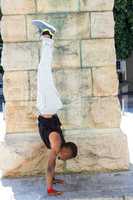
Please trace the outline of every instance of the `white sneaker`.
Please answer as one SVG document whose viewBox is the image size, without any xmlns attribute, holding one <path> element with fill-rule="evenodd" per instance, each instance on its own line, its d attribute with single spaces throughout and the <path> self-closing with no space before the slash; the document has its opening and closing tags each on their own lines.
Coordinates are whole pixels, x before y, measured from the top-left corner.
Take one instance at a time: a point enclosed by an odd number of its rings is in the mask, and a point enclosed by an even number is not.
<svg viewBox="0 0 133 200">
<path fill-rule="evenodd" d="M 53 36 L 56 32 L 56 28 L 53 26 L 49 24 L 48 23 L 41 20 L 32 20 L 32 24 L 36 26 L 39 30 L 40 35 L 41 34 L 45 31 L 49 31 L 49 33 Z"/>
</svg>

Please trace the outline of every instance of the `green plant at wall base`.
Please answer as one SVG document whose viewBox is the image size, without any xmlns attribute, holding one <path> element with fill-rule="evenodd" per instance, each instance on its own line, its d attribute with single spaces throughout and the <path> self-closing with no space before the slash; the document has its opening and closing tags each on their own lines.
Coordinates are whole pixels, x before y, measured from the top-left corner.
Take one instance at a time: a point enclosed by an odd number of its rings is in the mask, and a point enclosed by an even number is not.
<svg viewBox="0 0 133 200">
<path fill-rule="evenodd" d="M 115 0 L 114 11 L 115 29 L 115 45 L 116 49 L 117 59 L 126 59 L 130 56 L 132 51 L 133 51 L 133 0 Z"/>
</svg>

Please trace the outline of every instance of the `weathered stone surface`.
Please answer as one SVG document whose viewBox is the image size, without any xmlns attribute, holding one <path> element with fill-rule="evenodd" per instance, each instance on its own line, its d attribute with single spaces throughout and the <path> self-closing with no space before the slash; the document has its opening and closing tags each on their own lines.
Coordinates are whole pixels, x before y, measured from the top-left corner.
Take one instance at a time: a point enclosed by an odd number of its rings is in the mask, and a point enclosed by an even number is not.
<svg viewBox="0 0 133 200">
<path fill-rule="evenodd" d="M 25 41 L 26 41 L 26 31 L 25 16 L 21 15 L 18 15 L 14 16 L 4 16 L 2 17 L 1 26 L 1 32 L 3 41 L 8 42 Z"/>
<path fill-rule="evenodd" d="M 66 165 L 66 169 L 72 171 L 76 171 L 78 172 L 87 170 L 88 171 L 108 171 L 115 170 L 128 169 L 129 165 L 128 148 L 126 135 L 122 134 L 120 130 L 114 133 L 112 128 L 112 132 L 107 134 L 108 133 L 102 133 L 102 129 L 100 133 L 96 133 L 89 135 L 90 134 L 81 133 L 76 135 L 68 134 L 68 136 L 66 132 L 66 138 L 67 140 L 75 142 L 78 146 L 79 151 L 78 154 L 77 158 L 76 158 L 72 160 L 68 160 Z"/>
<path fill-rule="evenodd" d="M 62 99 L 66 105 L 67 104 L 71 102 L 76 101 L 79 97 L 90 96 L 92 95 L 92 86 L 91 73 L 90 69 L 85 69 L 87 70 L 81 69 L 61 69 L 59 70 L 55 70 L 54 73 L 54 77 L 55 83 L 62 98 Z"/>
<path fill-rule="evenodd" d="M 90 114 L 93 122 L 93 127 L 98 128 L 104 128 L 109 127 L 107 128 L 119 127 L 120 124 L 121 114 L 120 104 L 118 99 L 117 97 L 109 96 L 111 97 L 96 98 L 91 105 L 89 116 Z"/>
<path fill-rule="evenodd" d="M 91 12 L 91 38 L 107 38 L 114 37 L 114 22 L 113 13 L 111 12 Z"/>
<path fill-rule="evenodd" d="M 115 97 L 96 98 L 80 97 L 76 97 L 71 103 L 69 102 L 64 102 L 64 106 L 62 110 L 61 109 L 58 113 L 62 122 L 62 128 L 74 129 L 75 128 L 109 128 L 119 127 L 121 114 L 120 111 L 120 106 L 117 98 Z M 37 129 L 36 118 L 37 116 L 36 101 L 15 101 L 13 102 L 7 102 L 6 105 L 6 132 L 9 133 L 22 132 L 22 130 L 25 132 L 35 132 Z M 21 121 L 19 120 L 17 119 L 21 119 Z"/>
<path fill-rule="evenodd" d="M 28 75 L 27 71 L 13 71 L 11 72 L 5 72 L 4 75 L 3 79 L 4 83 L 4 88 L 3 92 L 4 90 L 5 101 L 18 100 L 25 100 L 23 101 L 29 100 L 29 88 L 28 79 Z"/>
<path fill-rule="evenodd" d="M 100 133 L 94 132 L 93 134 L 89 134 L 89 131 L 84 133 L 80 130 L 78 135 L 76 130 L 69 130 L 65 132 L 66 141 L 72 141 L 76 143 L 78 147 L 78 156 L 72 160 L 68 160 L 66 166 L 66 170 L 75 171 L 79 172 L 87 170 L 88 171 L 106 171 L 115 170 L 128 169 L 129 165 L 129 161 L 127 149 L 127 141 L 126 136 L 119 131 L 114 130 L 112 134 L 113 129 L 103 133 L 103 131 L 99 132 Z M 18 134 L 6 134 L 6 143 L 1 143 L 0 148 L 1 155 L 0 159 L 0 163 L 1 169 L 3 176 L 13 176 L 11 177 L 19 176 L 23 176 L 28 175 L 28 176 L 40 174 L 45 174 L 47 165 L 47 160 L 49 152 L 46 147 L 41 140 L 39 135 L 33 134 L 24 133 Z M 64 162 L 57 160 L 56 172 L 64 172 Z"/>
<path fill-rule="evenodd" d="M 32 132 L 37 131 L 36 113 L 37 111 L 36 112 L 35 102 L 29 101 L 9 101 L 11 102 L 6 102 L 5 112 L 6 122 L 6 133 L 21 133 L 23 129 L 23 132 Z"/>
<path fill-rule="evenodd" d="M 28 40 L 38 41 L 39 39 L 39 35 L 35 33 L 37 29 L 32 25 L 32 19 L 39 19 L 44 20 L 44 19 L 49 23 L 55 26 L 57 30 L 56 37 L 56 38 L 63 39 L 77 39 L 86 38 L 90 38 L 90 24 L 89 13 L 57 13 L 59 14 L 53 13 L 50 14 L 38 15 L 28 15 L 27 18 L 27 24 Z M 81 23 L 82 25 L 82 26 L 80 25 Z"/>
<path fill-rule="evenodd" d="M 18 0 L 20 1 L 16 0 L 11 1 L 9 0 L 1 0 L 1 3 L 2 13 L 7 15 L 8 14 L 21 14 L 34 13 L 35 11 L 35 1 L 33 0 Z"/>
<path fill-rule="evenodd" d="M 90 105 L 88 99 L 85 99 L 78 97 L 74 99 L 70 103 L 70 99 L 69 101 L 66 101 L 62 100 L 63 104 L 64 104 L 63 109 L 59 110 L 58 113 L 60 119 L 62 123 L 62 128 L 65 129 L 72 129 L 85 128 L 85 127 L 87 128 L 91 126 L 91 116 L 90 118 L 89 113 Z"/>
<path fill-rule="evenodd" d="M 81 132 L 77 134 L 78 131 L 71 130 L 65 132 L 66 141 L 71 141 L 75 142 L 78 146 L 78 155 L 75 159 L 67 161 L 66 170 L 75 171 L 81 172 L 86 170 L 89 171 L 104 171 L 121 170 L 128 169 L 129 163 L 128 153 L 127 149 L 127 140 L 126 136 L 119 131 L 117 131 L 112 129 L 112 130 L 106 132 L 106 131 L 101 130 L 101 132 L 97 131 L 92 134 L 89 133 L 89 130 L 84 132 L 81 130 L 78 132 Z M 28 175 L 28 176 L 40 174 L 45 174 L 47 165 L 47 160 L 49 152 L 41 140 L 39 135 L 33 134 L 24 133 L 18 134 L 6 134 L 6 143 L 1 143 L 0 148 L 1 155 L 0 160 L 1 171 L 3 174 L 3 176 L 13 176 L 11 177 L 19 176 L 23 176 Z M 65 167 L 63 161 L 57 161 L 57 165 L 56 170 L 58 172 L 63 172 Z"/>
<path fill-rule="evenodd" d="M 30 100 L 36 100 L 37 96 L 37 70 L 31 70 L 33 71 L 29 71 L 29 80 L 30 88 L 29 86 L 30 90 L 30 92 L 29 90 L 30 94 Z"/>
<path fill-rule="evenodd" d="M 81 96 L 91 96 L 92 92 L 92 88 L 91 73 L 90 69 L 75 69 L 77 70 L 71 69 L 54 69 L 53 72 L 53 78 L 57 89 L 64 103 L 67 104 L 75 100 Z M 36 87 L 37 77 L 37 72 L 35 71 L 30 71 L 30 85 L 31 99 L 34 100 L 36 99 L 36 93 L 37 85 Z"/>
<path fill-rule="evenodd" d="M 38 0 L 37 3 L 37 8 L 38 12 L 46 13 L 51 12 L 63 12 L 74 11 L 78 11 L 79 9 L 79 0 L 66 0 L 68 1 L 60 0 L 55 0 L 57 1 L 52 0 L 48 0 L 46 1 L 42 0 Z"/>
<path fill-rule="evenodd" d="M 96 0 L 92 1 L 88 0 L 80 0 L 80 7 L 81 11 L 107 11 L 105 10 L 109 11 L 107 10 L 111 11 L 113 8 L 114 4 L 114 0 L 108 0 L 110 1 L 106 0 Z"/>
<path fill-rule="evenodd" d="M 0 161 L 1 170 L 3 174 L 3 176 L 9 176 L 13 177 L 22 176 L 28 176 L 40 174 L 46 174 L 47 160 L 49 152 L 46 147 L 44 143 L 42 142 L 38 133 L 36 134 L 32 134 L 20 133 L 18 134 L 7 134 L 6 138 L 6 142 L 0 144 L 0 150 L 1 154 Z M 62 171 L 64 167 L 64 163 L 63 162 L 58 160 L 57 162 L 56 171 L 58 172 Z"/>
<path fill-rule="evenodd" d="M 61 68 L 64 67 L 72 68 L 75 67 L 80 67 L 80 46 L 79 41 L 74 41 L 76 40 L 70 41 L 58 40 L 56 41 L 55 41 L 54 58 L 53 63 L 53 67 Z"/>
<path fill-rule="evenodd" d="M 81 98 L 76 98 L 70 103 L 68 103 L 64 105 L 64 109 L 59 112 L 59 115 L 63 125 L 63 128 L 73 129 L 82 128 L 112 128 L 119 127 L 120 123 L 121 113 L 118 97 L 113 97 L 93 98 L 83 97 Z"/>
<path fill-rule="evenodd" d="M 96 96 L 109 96 L 114 95 L 114 96 L 118 94 L 118 84 L 119 84 L 116 70 L 116 66 L 111 66 L 109 67 L 102 67 L 94 68 L 92 69 L 93 79 L 93 95 Z"/>
<path fill-rule="evenodd" d="M 35 42 L 33 43 L 29 42 L 23 43 L 19 42 L 21 43 L 7 43 L 3 45 L 2 58 L 2 65 L 4 68 L 4 70 L 22 70 L 37 69 L 39 63 L 39 59 L 41 44 L 41 42 Z M 72 67 L 76 68 L 81 66 L 80 65 L 80 51 L 79 42 L 73 41 L 55 41 L 55 46 L 53 56 L 54 56 L 53 61 L 53 68 Z"/>
<path fill-rule="evenodd" d="M 115 65 L 116 63 L 116 56 L 115 51 L 114 40 L 112 39 L 97 39 L 95 40 L 83 40 L 82 43 L 82 63 L 83 67 L 92 66 L 90 67 L 97 66 L 102 66 Z"/>
<path fill-rule="evenodd" d="M 39 48 L 39 44 L 37 43 L 31 43 L 27 42 L 29 43 L 8 43 L 4 44 L 2 54 L 2 65 L 6 71 L 9 70 L 23 70 L 36 69 L 38 65 L 39 61 L 39 52 L 38 54 Z"/>
</svg>

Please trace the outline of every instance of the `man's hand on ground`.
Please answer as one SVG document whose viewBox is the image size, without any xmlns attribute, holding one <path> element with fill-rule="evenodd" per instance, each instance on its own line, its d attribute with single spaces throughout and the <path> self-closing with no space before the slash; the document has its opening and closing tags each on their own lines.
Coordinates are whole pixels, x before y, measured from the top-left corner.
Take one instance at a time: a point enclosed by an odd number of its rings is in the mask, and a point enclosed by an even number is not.
<svg viewBox="0 0 133 200">
<path fill-rule="evenodd" d="M 52 188 L 48 188 L 50 189 L 47 189 L 47 192 L 49 196 L 54 196 L 61 195 L 65 192 L 61 191 L 58 191 Z"/>
<path fill-rule="evenodd" d="M 53 180 L 53 184 L 64 184 L 64 180 L 55 178 Z"/>
</svg>

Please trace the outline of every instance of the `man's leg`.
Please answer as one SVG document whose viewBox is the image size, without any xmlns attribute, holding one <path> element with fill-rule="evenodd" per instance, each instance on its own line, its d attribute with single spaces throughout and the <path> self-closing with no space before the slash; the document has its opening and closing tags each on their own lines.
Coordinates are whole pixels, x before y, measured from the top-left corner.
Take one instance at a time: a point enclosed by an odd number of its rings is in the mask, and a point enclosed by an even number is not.
<svg viewBox="0 0 133 200">
<path fill-rule="evenodd" d="M 52 71 L 51 67 L 53 55 L 53 43 L 54 43 L 53 39 L 48 38 L 45 36 L 41 36 L 42 41 L 41 56 L 40 62 L 38 67 L 37 78 L 37 108 L 39 112 L 39 114 L 43 115 L 44 114 L 52 114 L 56 113 L 59 109 L 61 109 L 63 105 L 60 99 L 59 93 L 58 92 L 55 86 L 52 75 Z"/>
<path fill-rule="evenodd" d="M 38 67 L 37 80 L 37 106 L 39 113 L 40 114 L 44 116 L 45 115 L 52 114 L 56 113 L 58 109 L 62 108 L 63 105 L 61 101 L 58 93 L 55 86 L 52 75 L 52 71 L 51 67 L 52 61 L 53 55 L 52 57 L 53 49 L 53 41 L 54 40 L 50 39 L 52 36 L 50 33 L 50 37 L 49 39 L 47 34 L 46 36 L 44 33 L 44 36 L 40 37 L 42 38 L 42 42 L 41 57 L 40 62 Z M 51 187 L 47 187 L 47 191 L 49 195 L 60 195 L 64 193 L 60 191 L 57 191 Z"/>
</svg>

